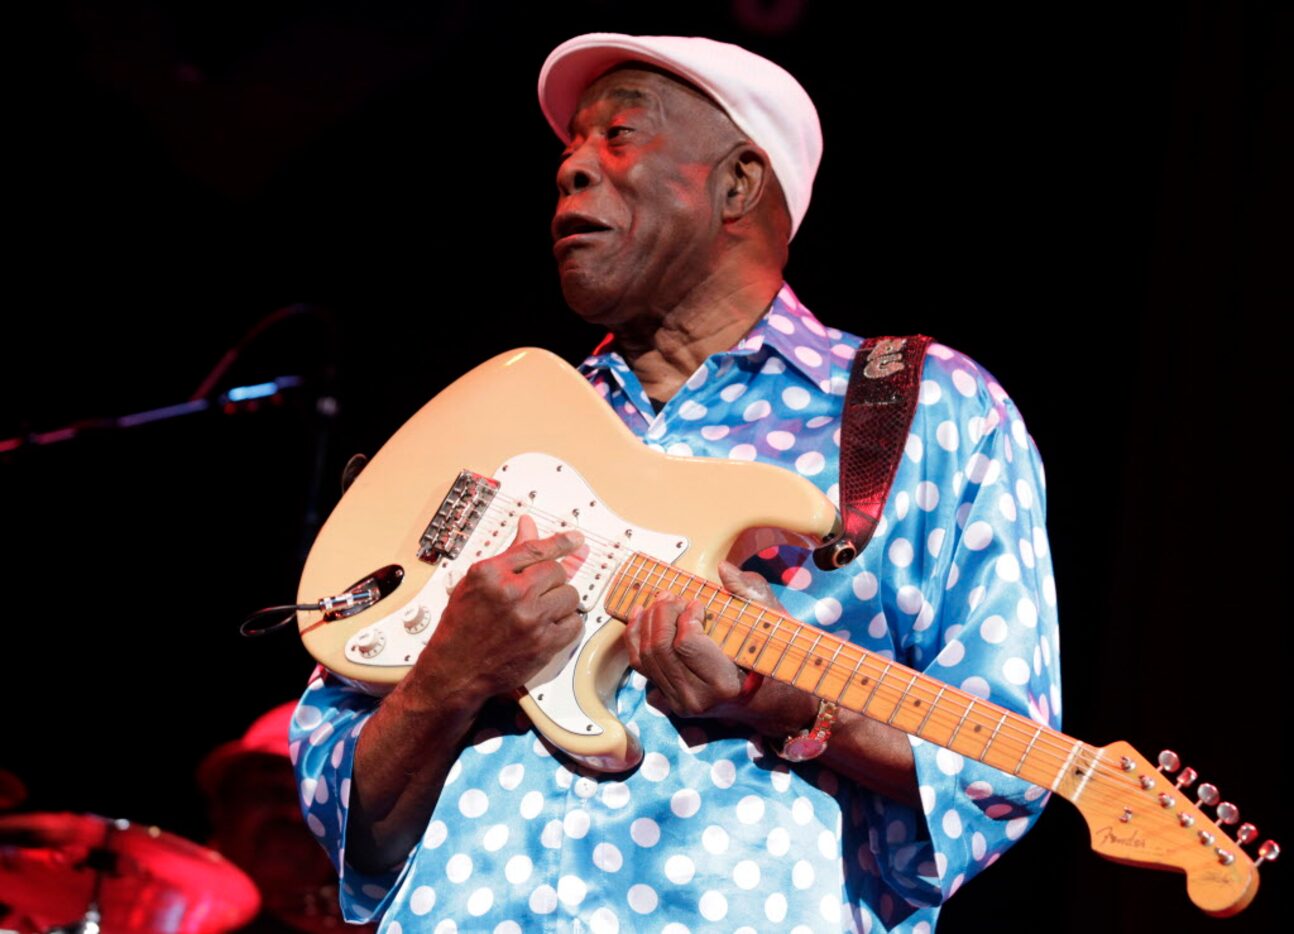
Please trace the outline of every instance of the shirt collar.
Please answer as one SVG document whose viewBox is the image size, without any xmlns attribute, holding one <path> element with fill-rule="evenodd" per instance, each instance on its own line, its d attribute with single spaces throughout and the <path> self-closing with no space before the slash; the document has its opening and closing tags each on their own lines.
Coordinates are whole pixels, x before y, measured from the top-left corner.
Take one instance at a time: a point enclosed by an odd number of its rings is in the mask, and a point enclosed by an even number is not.
<svg viewBox="0 0 1294 934">
<path fill-rule="evenodd" d="M 796 368 L 815 384 L 822 384 L 830 379 L 833 349 L 841 337 L 840 331 L 824 327 L 799 300 L 789 286 L 784 282 L 769 310 L 733 348 L 725 353 L 737 356 L 751 356 L 765 350 L 775 352 L 789 365 Z M 608 371 L 622 383 L 629 368 L 621 355 L 614 350 L 614 335 L 609 332 L 579 367 L 581 372 L 587 374 L 602 370 Z"/>
</svg>

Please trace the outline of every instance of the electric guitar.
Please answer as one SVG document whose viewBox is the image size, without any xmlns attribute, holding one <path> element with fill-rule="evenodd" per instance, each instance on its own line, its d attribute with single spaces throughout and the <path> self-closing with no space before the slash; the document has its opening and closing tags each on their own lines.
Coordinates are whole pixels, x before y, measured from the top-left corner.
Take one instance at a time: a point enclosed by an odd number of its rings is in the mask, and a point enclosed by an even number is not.
<svg viewBox="0 0 1294 934">
<path fill-rule="evenodd" d="M 1280 854 L 1273 840 L 1263 844 L 1256 862 L 1240 847 L 1258 835 L 1251 823 L 1240 827 L 1233 841 L 1200 808 L 1216 804 L 1219 823 L 1236 823 L 1239 811 L 1204 783 L 1194 803 L 1185 791 L 1194 779 L 1172 753 L 1161 753 L 1159 770 L 1126 742 L 1094 747 L 770 609 L 743 600 L 715 585 L 718 565 L 742 530 L 776 526 L 823 540 L 833 534 L 837 509 L 810 481 L 782 469 L 751 462 L 667 456 L 643 446 L 578 372 L 545 350 L 523 349 L 499 355 L 459 379 L 426 404 L 387 442 L 352 484 L 322 528 L 303 570 L 298 600 L 321 608 L 297 614 L 306 650 L 333 673 L 376 692 L 388 690 L 408 672 L 434 630 L 454 585 L 471 565 L 510 546 L 520 515 L 531 515 L 542 536 L 578 527 L 589 551 L 569 581 L 580 594 L 583 634 L 525 685 L 518 701 L 539 732 L 581 764 L 613 773 L 635 767 L 643 754 L 638 742 L 609 709 L 628 667 L 621 639 L 628 613 L 664 590 L 703 603 L 706 631 L 736 663 L 1045 788 L 1071 801 L 1087 819 L 1095 851 L 1116 861 L 1185 872 L 1190 899 L 1210 915 L 1233 915 L 1251 902 L 1258 888 L 1257 865 Z"/>
</svg>

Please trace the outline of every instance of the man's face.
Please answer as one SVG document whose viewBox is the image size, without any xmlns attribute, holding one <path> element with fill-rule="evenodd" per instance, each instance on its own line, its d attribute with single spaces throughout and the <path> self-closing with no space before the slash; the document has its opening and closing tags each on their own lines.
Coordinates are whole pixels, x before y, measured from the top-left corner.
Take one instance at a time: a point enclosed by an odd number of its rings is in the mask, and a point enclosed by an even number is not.
<svg viewBox="0 0 1294 934">
<path fill-rule="evenodd" d="M 587 320 L 614 328 L 654 308 L 665 306 L 705 276 L 721 229 L 722 190 L 717 166 L 743 137 L 723 112 L 693 88 L 655 71 L 626 67 L 603 76 L 584 92 L 571 123 L 572 138 L 557 173 L 559 196 L 552 226 L 555 254 L 564 295 L 570 307 Z"/>
</svg>

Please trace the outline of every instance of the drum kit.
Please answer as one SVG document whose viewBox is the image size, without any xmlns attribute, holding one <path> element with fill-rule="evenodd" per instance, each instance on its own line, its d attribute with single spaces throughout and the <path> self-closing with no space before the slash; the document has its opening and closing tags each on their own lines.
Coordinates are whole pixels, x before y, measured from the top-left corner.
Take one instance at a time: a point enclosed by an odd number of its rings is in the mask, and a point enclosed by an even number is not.
<svg viewBox="0 0 1294 934">
<path fill-rule="evenodd" d="M 69 813 L 0 814 L 0 930 L 36 934 L 151 934 L 156 931 L 177 934 L 210 934 L 237 929 L 255 918 L 262 900 L 250 877 L 218 853 L 161 829 L 97 816 Z"/>
</svg>

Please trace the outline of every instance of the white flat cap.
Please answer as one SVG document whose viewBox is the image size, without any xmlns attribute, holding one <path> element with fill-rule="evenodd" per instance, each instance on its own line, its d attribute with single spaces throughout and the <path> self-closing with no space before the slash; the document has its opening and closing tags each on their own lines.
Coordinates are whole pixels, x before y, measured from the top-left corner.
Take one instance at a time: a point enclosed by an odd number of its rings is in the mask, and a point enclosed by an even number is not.
<svg viewBox="0 0 1294 934">
<path fill-rule="evenodd" d="M 742 132 L 768 153 L 775 174 L 785 194 L 792 221 L 792 237 L 798 229 L 810 202 L 812 185 L 822 155 L 822 136 L 817 112 L 807 92 L 785 69 L 736 45 L 698 37 L 636 36 L 612 33 L 592 33 L 569 39 L 551 52 L 541 69 L 538 85 L 539 103 L 551 127 L 564 143 L 570 142 L 569 125 L 584 89 L 614 66 L 629 61 L 644 61 L 677 75 L 709 94 Z"/>
</svg>

